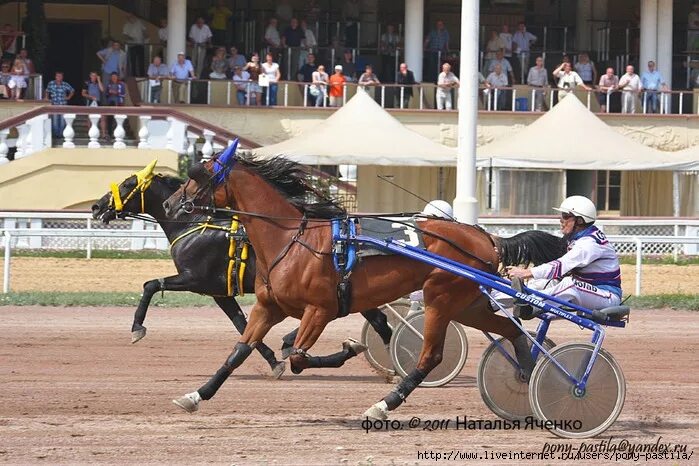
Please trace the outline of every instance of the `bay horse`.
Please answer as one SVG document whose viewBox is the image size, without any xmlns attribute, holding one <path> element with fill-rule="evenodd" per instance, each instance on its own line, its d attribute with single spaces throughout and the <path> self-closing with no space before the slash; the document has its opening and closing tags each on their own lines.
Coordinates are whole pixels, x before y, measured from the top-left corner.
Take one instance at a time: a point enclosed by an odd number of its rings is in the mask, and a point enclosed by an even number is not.
<svg viewBox="0 0 699 466">
<path fill-rule="evenodd" d="M 337 317 L 339 307 L 337 289 L 340 279 L 333 263 L 333 246 L 330 219 L 347 218 L 348 212 L 312 187 L 307 171 L 298 163 L 279 157 L 265 160 L 249 155 L 238 155 L 191 166 L 189 180 L 162 205 L 173 220 L 211 202 L 217 207 L 228 207 L 229 212 L 235 211 L 245 225 L 251 242 L 257 253 L 256 302 L 251 311 L 249 323 L 229 357 L 211 379 L 196 391 L 172 401 L 188 412 L 196 412 L 202 400 L 210 400 L 228 377 L 249 355 L 273 326 L 289 316 L 302 320 L 290 360 L 292 368 L 308 366 L 308 353 L 328 323 Z M 356 312 L 392 301 L 417 289 L 423 289 L 425 305 L 424 340 L 417 367 L 382 400 L 367 410 L 363 415 L 385 420 L 441 361 L 447 326 L 453 320 L 474 328 L 503 336 L 511 341 L 523 374 L 528 377 L 534 365 L 526 338 L 515 324 L 505 317 L 494 313 L 475 283 L 444 271 L 399 255 L 369 256 L 358 262 L 351 273 L 351 296 L 349 312 Z M 526 249 L 521 242 L 495 238 L 478 227 L 438 218 L 426 218 L 418 222 L 426 251 L 494 273 L 502 257 L 519 258 Z M 540 263 L 559 257 L 561 238 L 540 232 L 528 240 Z"/>
<path fill-rule="evenodd" d="M 143 286 L 143 293 L 135 313 L 132 328 L 132 344 L 146 336 L 146 328 L 143 324 L 152 298 L 158 291 L 188 291 L 211 296 L 231 321 L 240 334 L 244 332 L 247 322 L 244 314 L 235 298 L 232 283 L 234 271 L 230 269 L 230 257 L 221 254 L 230 250 L 231 219 L 214 219 L 200 213 L 186 214 L 176 221 L 167 220 L 162 203 L 182 185 L 182 179 L 153 173 L 157 161 L 153 161 L 142 170 L 115 186 L 92 206 L 93 218 L 108 223 L 118 217 L 150 215 L 162 228 L 171 245 L 170 252 L 178 272 L 176 275 L 147 281 Z M 313 367 L 338 367 L 364 350 L 363 346 L 348 338 L 344 343 L 342 351 L 329 356 L 318 356 L 313 361 Z M 390 340 L 392 332 L 384 315 L 377 308 L 361 313 L 387 344 Z M 248 247 L 248 256 L 238 292 L 253 293 L 256 270 L 256 258 L 254 249 Z M 269 364 L 275 378 L 279 378 L 285 370 L 285 363 L 276 359 L 274 351 L 261 342 L 256 348 Z M 296 329 L 284 338 L 285 346 L 291 347 L 296 336 Z"/>
</svg>

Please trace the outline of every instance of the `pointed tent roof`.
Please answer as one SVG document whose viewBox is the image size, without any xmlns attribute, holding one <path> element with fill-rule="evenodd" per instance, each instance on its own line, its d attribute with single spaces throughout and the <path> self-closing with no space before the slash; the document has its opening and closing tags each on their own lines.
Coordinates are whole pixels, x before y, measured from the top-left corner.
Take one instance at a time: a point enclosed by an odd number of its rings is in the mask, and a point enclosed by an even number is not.
<svg viewBox="0 0 699 466">
<path fill-rule="evenodd" d="M 324 121 L 300 135 L 279 143 L 254 150 L 255 154 L 265 157 L 280 155 L 305 164 L 318 164 L 331 165 L 344 164 L 367 165 L 434 166 L 454 166 L 456 162 L 456 150 L 437 143 L 407 128 L 377 104 L 366 92 L 358 90 L 356 95 Z"/>
<path fill-rule="evenodd" d="M 486 167 L 491 166 L 505 168 L 542 168 L 596 170 L 689 170 L 699 168 L 699 162 L 696 156 L 687 154 L 663 152 L 644 145 L 621 134 L 611 128 L 586 108 L 578 98 L 571 94 L 564 98 L 552 109 L 524 129 L 510 137 L 504 137 L 477 149 L 478 166 Z"/>
</svg>

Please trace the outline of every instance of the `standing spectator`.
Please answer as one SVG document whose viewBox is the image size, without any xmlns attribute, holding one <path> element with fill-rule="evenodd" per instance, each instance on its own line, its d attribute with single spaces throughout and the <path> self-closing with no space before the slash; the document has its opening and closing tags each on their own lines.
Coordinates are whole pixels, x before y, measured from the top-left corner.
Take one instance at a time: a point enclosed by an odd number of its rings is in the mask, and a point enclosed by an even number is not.
<svg viewBox="0 0 699 466">
<path fill-rule="evenodd" d="M 329 81 L 329 77 L 325 70 L 324 65 L 320 65 L 312 74 L 312 84 L 310 88 L 310 95 L 315 98 L 315 107 L 326 106 L 325 100 L 327 95 L 327 86 Z"/>
<path fill-rule="evenodd" d="M 158 31 L 158 37 L 161 48 L 159 54 L 162 58 L 167 57 L 166 48 L 167 48 L 168 30 L 168 23 L 166 18 L 162 18 L 160 21 L 160 27 Z"/>
<path fill-rule="evenodd" d="M 94 71 L 90 72 L 88 80 L 83 83 L 81 94 L 85 101 L 85 106 L 95 107 L 100 106 L 103 101 L 105 94 L 105 88 L 98 73 Z M 105 116 L 100 116 L 100 136 L 103 140 L 107 140 L 107 128 L 106 126 L 107 122 Z"/>
<path fill-rule="evenodd" d="M 397 51 L 401 42 L 401 37 L 395 32 L 395 28 L 393 24 L 388 24 L 386 27 L 386 32 L 381 35 L 380 42 L 380 46 L 382 66 L 381 79 L 387 82 L 394 82 L 396 78 L 396 63 Z"/>
<path fill-rule="evenodd" d="M 437 20 L 435 24 L 435 28 L 429 33 L 424 42 L 424 48 L 427 53 L 425 57 L 427 61 L 426 72 L 426 80 L 430 81 L 434 80 L 437 76 L 439 64 L 446 56 L 449 50 L 449 34 L 444 25 L 443 20 Z"/>
<path fill-rule="evenodd" d="M 191 79 L 196 79 L 196 77 L 193 66 L 190 60 L 186 60 L 184 52 L 179 52 L 177 56 L 177 61 L 171 68 L 170 75 L 173 80 L 172 85 L 175 102 L 182 104 L 186 103 L 187 81 Z"/>
<path fill-rule="evenodd" d="M 496 65 L 499 64 L 501 67 L 503 72 L 510 78 L 509 85 L 511 86 L 515 84 L 514 72 L 510 63 L 504 56 L 504 52 L 501 50 L 496 53 L 496 58 L 490 61 L 490 64 L 488 68 L 488 72 L 494 71 Z"/>
<path fill-rule="evenodd" d="M 196 76 L 200 76 L 202 72 L 207 49 L 211 44 L 212 33 L 208 25 L 206 25 L 204 20 L 202 17 L 198 17 L 195 23 L 191 26 L 188 37 L 192 44 L 192 60 Z"/>
<path fill-rule="evenodd" d="M 233 75 L 232 79 L 235 86 L 238 105 L 242 106 L 246 105 L 250 105 L 248 95 L 252 95 L 250 87 L 251 82 L 249 73 L 243 70 L 242 66 L 238 65 L 234 65 L 233 70 Z M 259 102 L 259 99 L 255 100 Z"/>
<path fill-rule="evenodd" d="M 537 41 L 537 37 L 526 30 L 526 26 L 524 22 L 520 22 L 518 25 L 518 29 L 513 36 L 513 50 L 516 54 L 516 56 L 513 64 L 516 68 L 515 73 L 523 82 L 524 80 L 523 72 L 529 68 L 529 58 L 532 45 Z"/>
<path fill-rule="evenodd" d="M 558 95 L 558 101 L 565 97 L 568 93 L 573 91 L 578 86 L 582 87 L 588 91 L 592 89 L 584 83 L 581 78 L 576 72 L 572 70 L 571 64 L 568 62 L 564 62 L 552 72 L 558 78 L 558 82 L 557 86 L 559 90 Z"/>
<path fill-rule="evenodd" d="M 290 0 L 278 0 L 278 2 L 275 11 L 275 15 L 279 22 L 279 28 L 284 30 L 290 22 L 293 16 L 293 9 L 289 1 Z"/>
<path fill-rule="evenodd" d="M 102 82 L 109 82 L 111 74 L 115 72 L 120 77 L 125 77 L 127 59 L 126 54 L 121 48 L 120 41 L 114 40 L 111 45 L 104 49 L 96 53 L 102 64 Z"/>
<path fill-rule="evenodd" d="M 358 26 L 361 16 L 361 6 L 359 0 L 345 0 L 342 11 L 342 17 L 345 23 L 345 46 L 353 48 L 359 48 Z"/>
<path fill-rule="evenodd" d="M 274 62 L 274 56 L 270 53 L 266 53 L 266 61 L 261 65 L 262 69 L 262 76 L 267 77 L 263 79 L 266 89 L 265 101 L 268 106 L 277 106 L 277 100 L 278 82 L 281 78 L 280 69 L 278 63 Z"/>
<path fill-rule="evenodd" d="M 279 49 L 281 46 L 281 40 L 278 29 L 277 30 L 278 20 L 272 16 L 269 20 L 268 26 L 265 31 L 264 40 L 266 45 L 272 49 Z"/>
<path fill-rule="evenodd" d="M 381 83 L 379 79 L 373 71 L 373 68 L 371 64 L 367 64 L 365 67 L 365 72 L 359 77 L 358 82 L 359 85 L 363 86 L 363 88 L 370 96 L 375 97 L 376 92 L 375 87 Z M 368 88 L 365 86 L 371 86 Z"/>
<path fill-rule="evenodd" d="M 74 88 L 68 83 L 63 80 L 64 75 L 62 71 L 56 71 L 54 80 L 48 83 L 46 91 L 46 100 L 50 101 L 51 105 L 68 105 L 68 101 L 74 96 L 75 92 Z M 62 114 L 51 114 L 52 126 L 52 134 L 54 138 L 61 138 L 65 127 L 65 120 Z"/>
<path fill-rule="evenodd" d="M 489 96 L 490 94 L 491 109 L 501 111 L 506 109 L 505 101 L 506 97 L 506 92 L 503 88 L 507 87 L 507 76 L 503 71 L 502 66 L 498 63 L 496 63 L 492 72 L 488 76 L 485 81 Z"/>
<path fill-rule="evenodd" d="M 284 31 L 281 37 L 281 44 L 283 48 L 292 47 L 300 47 L 301 43 L 304 38 L 305 34 L 304 30 L 300 28 L 299 23 L 297 18 L 291 18 L 290 24 Z"/>
<path fill-rule="evenodd" d="M 543 57 L 536 57 L 535 66 L 531 67 L 529 70 L 527 78 L 527 84 L 538 89 L 534 91 L 534 98 L 533 109 L 536 111 L 544 111 L 546 108 L 544 87 L 548 87 L 548 73 L 544 66 Z"/>
<path fill-rule="evenodd" d="M 212 36 L 214 45 L 220 46 L 226 44 L 227 27 L 231 17 L 233 16 L 233 12 L 225 6 L 225 1 L 221 0 L 217 0 L 214 6 L 209 9 L 208 12 L 210 20 Z"/>
<path fill-rule="evenodd" d="M 660 108 L 659 105 L 659 92 L 668 88 L 667 87 L 666 83 L 660 72 L 656 68 L 655 61 L 648 61 L 648 70 L 641 75 L 641 89 L 644 93 L 644 112 L 649 113 L 658 113 Z"/>
<path fill-rule="evenodd" d="M 697 50 L 699 47 L 699 3 L 694 3 L 688 17 L 687 32 L 688 30 L 687 49 L 690 51 Z"/>
<path fill-rule="evenodd" d="M 598 89 L 599 89 L 598 97 L 598 101 L 600 105 L 601 112 L 605 113 L 612 110 L 608 106 L 608 99 L 609 97 L 611 107 L 611 102 L 612 92 L 618 88 L 619 82 L 619 78 L 614 74 L 614 70 L 612 67 L 608 67 L 605 74 L 600 77 Z"/>
<path fill-rule="evenodd" d="M 589 86 L 594 84 L 597 80 L 597 71 L 594 63 L 590 60 L 589 56 L 586 52 L 582 52 L 579 56 L 579 61 L 575 64 L 574 68 L 581 78 L 585 84 Z"/>
<path fill-rule="evenodd" d="M 147 74 L 149 78 L 150 94 L 150 103 L 160 103 L 162 88 L 162 80 L 169 78 L 169 71 L 167 65 L 163 63 L 161 57 L 156 55 L 153 60 L 148 69 Z"/>
<path fill-rule="evenodd" d="M 31 75 L 36 73 L 35 67 L 33 62 L 28 56 L 28 52 L 26 48 L 23 48 L 19 50 L 18 58 L 23 61 L 28 74 Z"/>
<path fill-rule="evenodd" d="M 140 77 L 145 75 L 145 46 L 147 29 L 144 23 L 132 13 L 127 13 L 127 20 L 124 25 L 122 31 L 128 45 L 128 52 L 130 75 Z"/>
<path fill-rule="evenodd" d="M 106 87 L 106 104 L 110 106 L 123 106 L 125 102 L 126 92 L 126 87 L 123 81 L 119 77 L 117 73 L 111 73 L 110 80 Z"/>
<path fill-rule="evenodd" d="M 209 79 L 220 80 L 227 79 L 228 66 L 228 62 L 226 58 L 226 52 L 224 47 L 218 47 L 212 60 L 211 65 L 211 71 L 209 75 Z"/>
<path fill-rule="evenodd" d="M 10 23 L 5 23 L 0 29 L 0 49 L 2 52 L 2 59 L 9 61 L 14 60 L 16 53 L 16 44 L 18 33 Z"/>
<path fill-rule="evenodd" d="M 230 54 L 228 60 L 228 68 L 234 71 L 235 66 L 239 66 L 243 69 L 247 63 L 247 61 L 244 55 L 238 53 L 238 48 L 234 46 L 230 48 Z"/>
<path fill-rule="evenodd" d="M 344 90 L 346 82 L 345 76 L 343 74 L 343 69 L 342 65 L 336 65 L 334 68 L 334 73 L 328 80 L 330 86 L 329 93 L 329 105 L 332 107 L 337 107 L 341 106 L 343 102 Z"/>
<path fill-rule="evenodd" d="M 451 71 L 451 65 L 445 62 L 442 66 L 442 72 L 438 75 L 436 97 L 437 109 L 441 110 L 445 109 L 448 110 L 452 110 L 452 89 L 459 87 L 459 79 Z"/>
<path fill-rule="evenodd" d="M 9 62 L 3 62 L 0 66 L 0 98 L 6 99 L 10 99 L 10 90 L 8 86 L 9 81 L 11 77 L 10 69 L 11 69 Z"/>
<path fill-rule="evenodd" d="M 254 52 L 251 57 L 251 61 L 244 66 L 244 70 L 248 72 L 251 80 L 250 89 L 249 100 L 255 99 L 255 105 L 262 105 L 262 91 L 259 82 L 259 78 L 262 74 L 262 70 L 258 53 Z M 249 106 L 253 103 L 249 101 Z"/>
<path fill-rule="evenodd" d="M 620 78 L 618 86 L 622 91 L 622 113 L 636 113 L 636 99 L 642 87 L 641 81 L 639 77 L 635 72 L 634 68 L 631 64 L 626 67 L 626 73 Z"/>
<path fill-rule="evenodd" d="M 356 66 L 354 62 L 351 50 L 347 49 L 344 51 L 342 63 L 340 63 L 343 69 L 343 75 L 347 82 L 356 82 L 357 78 L 357 73 Z"/>
<path fill-rule="evenodd" d="M 501 38 L 496 30 L 492 30 L 490 34 L 490 38 L 486 44 L 484 56 L 484 60 L 483 69 L 487 71 L 491 70 L 491 65 L 492 61 L 496 59 L 498 52 L 502 52 L 504 58 L 504 51 L 505 45 Z"/>
<path fill-rule="evenodd" d="M 301 46 L 302 48 L 300 53 L 298 62 L 299 64 L 299 68 L 305 64 L 307 55 L 313 52 L 313 49 L 317 47 L 317 41 L 315 35 L 311 29 L 308 25 L 307 21 L 305 19 L 300 21 L 300 26 L 303 32 L 303 37 L 301 41 Z"/>
<path fill-rule="evenodd" d="M 11 98 L 18 101 L 22 100 L 24 91 L 27 87 L 27 83 L 28 71 L 24 63 L 21 59 L 17 58 L 14 61 L 11 71 L 11 75 L 8 86 L 11 91 Z"/>
<path fill-rule="evenodd" d="M 503 24 L 499 36 L 504 46 L 503 50 L 504 56 L 510 62 L 512 58 L 513 46 L 513 37 L 509 30 L 509 25 Z"/>
<path fill-rule="evenodd" d="M 306 59 L 306 63 L 301 67 L 300 67 L 296 76 L 298 82 L 311 83 L 313 79 L 313 75 L 316 71 L 318 67 L 315 62 L 315 55 L 311 53 L 307 55 Z M 307 99 L 314 103 L 317 96 L 317 94 L 311 94 L 311 87 L 308 87 L 307 92 Z"/>
<path fill-rule="evenodd" d="M 396 83 L 401 85 L 397 94 L 395 97 L 396 106 L 403 109 L 409 108 L 410 100 L 413 95 L 413 86 L 417 84 L 413 73 L 408 67 L 406 63 L 401 63 L 399 67 Z M 401 94 L 402 96 L 402 102 L 401 99 Z"/>
</svg>

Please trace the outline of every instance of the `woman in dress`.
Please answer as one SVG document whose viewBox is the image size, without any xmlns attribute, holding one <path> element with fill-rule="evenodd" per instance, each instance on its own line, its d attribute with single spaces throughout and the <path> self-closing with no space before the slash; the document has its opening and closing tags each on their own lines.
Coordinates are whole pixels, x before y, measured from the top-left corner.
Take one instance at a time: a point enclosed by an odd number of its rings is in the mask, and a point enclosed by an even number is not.
<svg viewBox="0 0 699 466">
<path fill-rule="evenodd" d="M 250 100 L 249 105 L 261 105 L 262 101 L 261 97 L 262 93 L 259 84 L 259 77 L 262 72 L 258 53 L 252 53 L 251 60 L 243 69 L 249 73 L 249 78 L 251 82 L 250 87 Z M 254 103 L 251 101 L 254 100 Z"/>
<path fill-rule="evenodd" d="M 18 101 L 22 100 L 24 91 L 27 87 L 27 81 L 28 71 L 24 61 L 18 58 L 14 62 L 11 72 L 11 76 L 8 85 L 11 91 L 11 98 Z"/>
</svg>

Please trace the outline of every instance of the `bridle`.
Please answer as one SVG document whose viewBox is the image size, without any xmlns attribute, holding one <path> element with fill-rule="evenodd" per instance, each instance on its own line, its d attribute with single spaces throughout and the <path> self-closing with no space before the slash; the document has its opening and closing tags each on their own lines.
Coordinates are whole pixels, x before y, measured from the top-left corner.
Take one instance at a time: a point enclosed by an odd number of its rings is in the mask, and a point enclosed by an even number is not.
<svg viewBox="0 0 699 466">
<path fill-rule="evenodd" d="M 134 174 L 137 180 L 137 182 L 133 189 L 122 200 L 120 189 L 123 182 L 119 184 L 115 183 L 111 183 L 111 197 L 109 201 L 108 208 L 113 210 L 118 216 L 123 217 L 131 212 L 124 212 L 124 207 L 136 194 L 140 194 L 141 200 L 140 204 L 141 208 L 140 214 L 145 214 L 145 192 L 147 191 L 156 175 L 152 173 L 158 160 L 154 160 L 143 169 Z"/>
</svg>

